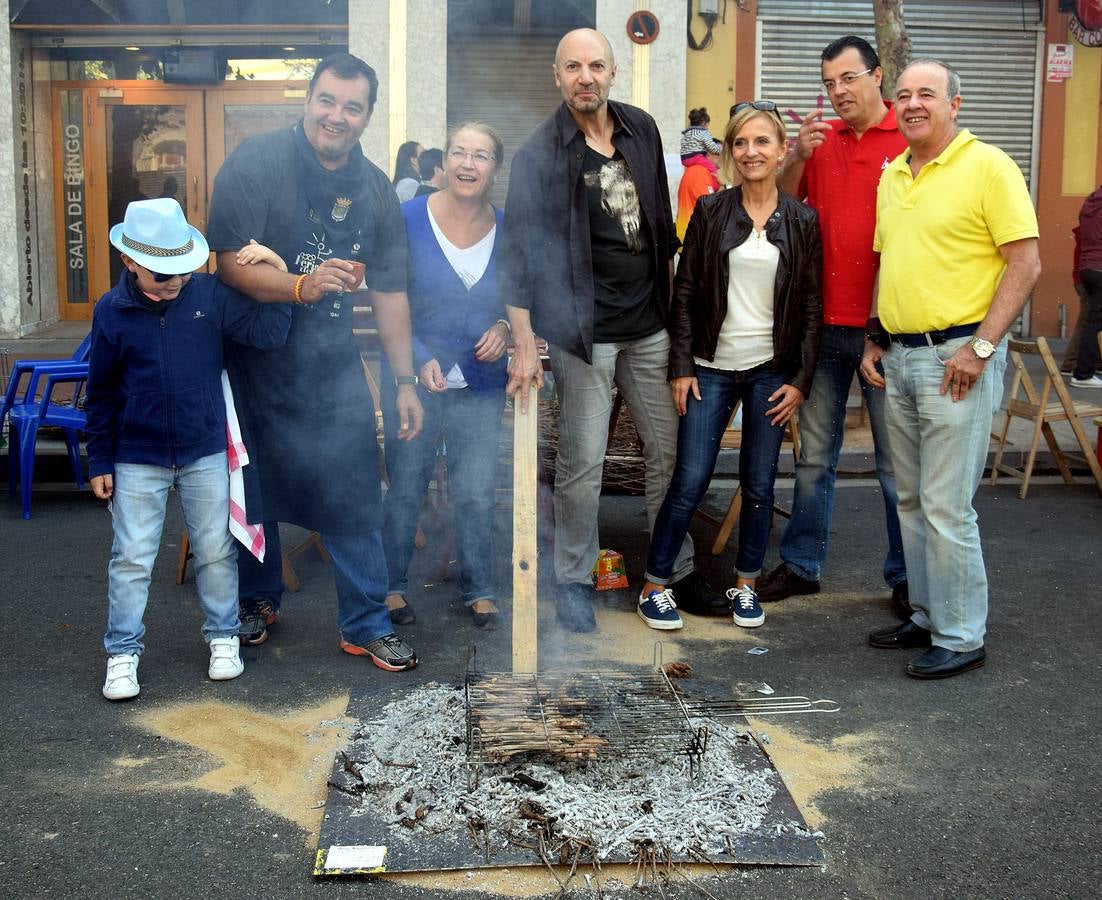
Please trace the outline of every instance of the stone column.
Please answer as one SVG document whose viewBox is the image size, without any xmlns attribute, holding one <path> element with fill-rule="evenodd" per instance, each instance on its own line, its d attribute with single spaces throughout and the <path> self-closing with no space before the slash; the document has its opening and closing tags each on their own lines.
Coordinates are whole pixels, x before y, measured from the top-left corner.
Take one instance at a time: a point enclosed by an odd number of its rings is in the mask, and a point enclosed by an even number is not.
<svg viewBox="0 0 1102 900">
<path fill-rule="evenodd" d="M 436 0 L 349 0 L 349 52 L 365 59 L 379 74 L 380 92 L 371 122 L 362 139 L 365 155 L 388 174 L 392 174 L 397 147 L 406 140 L 416 140 L 424 146 L 442 147 L 446 131 L 447 68 L 447 7 Z"/>
</svg>

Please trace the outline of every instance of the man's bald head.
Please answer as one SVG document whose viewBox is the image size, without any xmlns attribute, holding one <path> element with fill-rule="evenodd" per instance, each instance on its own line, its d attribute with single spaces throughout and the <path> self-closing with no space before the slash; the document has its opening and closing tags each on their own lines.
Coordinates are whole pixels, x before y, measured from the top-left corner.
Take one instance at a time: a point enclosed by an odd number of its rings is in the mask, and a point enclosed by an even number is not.
<svg viewBox="0 0 1102 900">
<path fill-rule="evenodd" d="M 615 76 L 616 68 L 610 43 L 605 36 L 596 30 L 585 28 L 569 32 L 559 42 L 553 69 L 555 82 L 575 118 L 603 114 Z"/>
<path fill-rule="evenodd" d="M 595 29 L 585 28 L 580 28 L 569 32 L 562 37 L 556 49 L 554 65 L 557 70 L 564 58 L 564 52 L 573 52 L 576 48 L 576 42 L 581 42 L 582 47 L 594 41 L 600 42 L 601 48 L 600 52 L 610 67 L 615 67 L 614 53 L 610 43 L 605 35 Z"/>
</svg>

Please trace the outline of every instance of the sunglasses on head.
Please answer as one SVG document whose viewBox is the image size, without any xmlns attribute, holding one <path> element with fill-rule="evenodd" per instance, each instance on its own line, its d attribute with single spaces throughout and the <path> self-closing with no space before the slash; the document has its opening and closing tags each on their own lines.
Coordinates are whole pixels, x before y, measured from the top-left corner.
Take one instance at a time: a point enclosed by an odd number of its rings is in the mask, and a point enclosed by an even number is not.
<svg viewBox="0 0 1102 900">
<path fill-rule="evenodd" d="M 768 100 L 755 100 L 751 101 L 744 101 L 737 103 L 731 111 L 731 116 L 736 115 L 747 108 L 752 108 L 758 111 L 769 112 L 776 112 L 778 108 L 775 102 Z"/>
</svg>

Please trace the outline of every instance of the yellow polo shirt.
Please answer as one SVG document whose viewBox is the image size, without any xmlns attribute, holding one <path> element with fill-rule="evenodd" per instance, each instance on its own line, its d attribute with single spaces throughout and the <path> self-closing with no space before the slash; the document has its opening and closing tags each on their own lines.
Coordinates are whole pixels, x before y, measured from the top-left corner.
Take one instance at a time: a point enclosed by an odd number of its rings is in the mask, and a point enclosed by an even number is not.
<svg viewBox="0 0 1102 900">
<path fill-rule="evenodd" d="M 1036 214 L 1023 177 L 1015 162 L 997 147 L 981 142 L 963 128 L 937 158 L 922 167 L 916 178 L 911 175 L 907 151 L 896 158 L 883 173 L 878 189 L 874 250 L 880 253 L 878 316 L 889 333 L 913 333 L 939 330 L 984 319 L 1006 267 L 998 246 L 1014 241 L 1039 236 Z"/>
</svg>

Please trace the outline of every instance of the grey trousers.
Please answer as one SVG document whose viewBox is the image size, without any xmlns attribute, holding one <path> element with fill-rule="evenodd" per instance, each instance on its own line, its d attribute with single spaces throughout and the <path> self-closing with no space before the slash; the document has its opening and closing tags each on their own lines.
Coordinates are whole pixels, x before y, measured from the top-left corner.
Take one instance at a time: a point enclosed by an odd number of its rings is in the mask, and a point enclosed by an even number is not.
<svg viewBox="0 0 1102 900">
<path fill-rule="evenodd" d="M 559 436 L 554 497 L 555 527 L 554 567 L 557 583 L 591 583 L 591 571 L 599 554 L 598 517 L 602 475 L 612 403 L 612 386 L 616 385 L 629 408 L 643 444 L 648 529 L 652 530 L 673 472 L 676 455 L 678 418 L 666 378 L 669 350 L 669 337 L 665 331 L 634 341 L 594 344 L 592 365 L 553 345 L 548 348 L 560 404 Z M 677 581 L 693 570 L 693 544 L 687 534 L 674 566 L 671 581 Z"/>
</svg>

